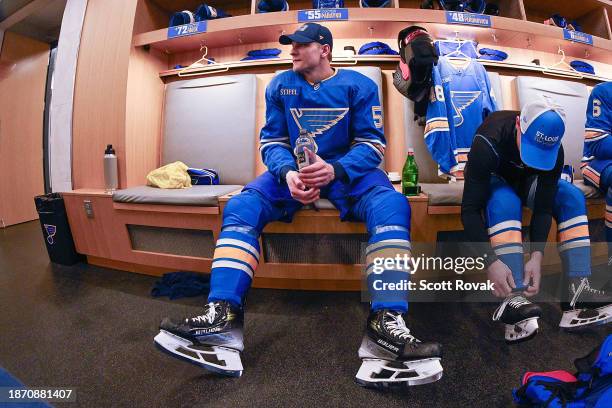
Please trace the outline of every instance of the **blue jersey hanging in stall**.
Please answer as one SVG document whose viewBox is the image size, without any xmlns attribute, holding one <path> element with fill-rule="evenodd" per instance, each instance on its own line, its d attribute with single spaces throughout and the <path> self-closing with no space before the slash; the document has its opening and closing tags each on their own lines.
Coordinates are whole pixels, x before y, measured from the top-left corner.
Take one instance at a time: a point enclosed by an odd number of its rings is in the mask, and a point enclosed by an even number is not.
<svg viewBox="0 0 612 408">
<path fill-rule="evenodd" d="M 469 151 L 476 131 L 486 116 L 498 109 L 497 104 L 486 71 L 480 63 L 471 60 L 452 62 L 447 57 L 440 57 L 438 64 L 434 68 L 432 75 L 433 84 L 426 117 L 425 142 L 434 160 L 438 163 L 440 175 L 457 179 L 463 179 L 463 172 Z"/>
</svg>

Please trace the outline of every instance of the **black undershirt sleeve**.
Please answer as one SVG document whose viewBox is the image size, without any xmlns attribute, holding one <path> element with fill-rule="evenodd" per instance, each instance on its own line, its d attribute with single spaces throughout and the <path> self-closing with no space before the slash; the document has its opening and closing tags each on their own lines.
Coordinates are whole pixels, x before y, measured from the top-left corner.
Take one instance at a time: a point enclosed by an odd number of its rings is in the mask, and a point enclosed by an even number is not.
<svg viewBox="0 0 612 408">
<path fill-rule="evenodd" d="M 485 221 L 483 218 L 483 210 L 485 210 L 490 194 L 490 186 L 491 174 L 497 169 L 498 163 L 498 158 L 493 149 L 483 136 L 477 135 L 474 139 L 468 158 L 466 166 L 464 188 L 461 210 L 461 218 L 468 241 L 476 243 L 481 243 L 478 249 L 479 252 L 484 251 L 486 255 L 485 262 L 487 266 L 494 262 L 497 258 L 490 244 Z M 477 256 L 484 256 L 480 252 Z"/>
</svg>

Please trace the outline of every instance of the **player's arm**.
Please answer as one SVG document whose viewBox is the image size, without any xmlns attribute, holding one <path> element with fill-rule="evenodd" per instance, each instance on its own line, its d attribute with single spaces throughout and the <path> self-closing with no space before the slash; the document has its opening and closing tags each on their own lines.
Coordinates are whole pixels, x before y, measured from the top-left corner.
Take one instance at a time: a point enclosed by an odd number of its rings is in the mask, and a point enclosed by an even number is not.
<svg viewBox="0 0 612 408">
<path fill-rule="evenodd" d="M 468 242 L 479 243 L 484 251 L 484 254 L 477 254 L 482 257 L 486 253 L 485 262 L 487 266 L 494 262 L 497 258 L 489 242 L 489 238 L 484 220 L 481 213 L 485 209 L 490 196 L 490 190 L 491 174 L 496 170 L 498 162 L 497 155 L 486 139 L 480 135 L 476 135 L 471 148 L 465 170 L 465 174 L 464 189 L 461 208 L 461 217 Z M 480 247 L 477 251 L 481 251 Z"/>
<path fill-rule="evenodd" d="M 351 120 L 351 125 L 349 130 L 352 143 L 349 151 L 333 165 L 336 179 L 339 179 L 350 182 L 366 174 L 379 166 L 383 158 L 386 145 L 383 129 L 383 118 L 378 93 L 378 87 L 370 80 L 353 89 L 350 102 Z"/>
<path fill-rule="evenodd" d="M 279 181 L 284 182 L 288 172 L 292 170 L 297 170 L 297 166 L 294 158 L 285 116 L 284 107 L 279 99 L 278 86 L 278 82 L 275 78 L 266 89 L 266 122 L 260 133 L 260 152 L 264 163 L 268 169 Z"/>
<path fill-rule="evenodd" d="M 592 146 L 592 152 L 597 158 L 597 142 L 609 136 L 612 125 L 607 118 L 609 117 L 609 113 L 605 112 L 611 107 L 607 106 L 612 103 L 612 101 L 607 101 L 603 86 L 596 86 L 593 90 L 589 98 L 586 115 L 587 117 L 585 128 L 585 144 Z"/>
</svg>

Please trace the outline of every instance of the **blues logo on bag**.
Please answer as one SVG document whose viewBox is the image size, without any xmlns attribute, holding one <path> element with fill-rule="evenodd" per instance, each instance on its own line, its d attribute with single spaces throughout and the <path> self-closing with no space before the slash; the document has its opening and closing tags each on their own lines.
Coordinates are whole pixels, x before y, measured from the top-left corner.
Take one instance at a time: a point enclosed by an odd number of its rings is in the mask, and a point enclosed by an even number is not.
<svg viewBox="0 0 612 408">
<path fill-rule="evenodd" d="M 208 169 L 188 168 L 187 171 L 191 178 L 191 185 L 219 185 L 219 176 L 217 172 L 212 169 Z"/>
</svg>

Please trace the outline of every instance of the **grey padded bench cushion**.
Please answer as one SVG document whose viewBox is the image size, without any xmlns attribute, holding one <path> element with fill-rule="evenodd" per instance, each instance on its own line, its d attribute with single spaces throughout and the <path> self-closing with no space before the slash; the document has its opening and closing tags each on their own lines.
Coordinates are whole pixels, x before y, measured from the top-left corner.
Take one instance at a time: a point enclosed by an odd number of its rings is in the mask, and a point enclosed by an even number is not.
<svg viewBox="0 0 612 408">
<path fill-rule="evenodd" d="M 429 205 L 461 205 L 463 190 L 463 182 L 446 184 L 440 183 L 422 183 L 421 186 L 423 192 L 429 195 Z M 585 185 L 582 180 L 575 180 L 574 185 L 580 189 L 586 198 L 596 198 L 601 196 L 597 190 L 593 187 Z"/>
<path fill-rule="evenodd" d="M 322 210 L 324 209 L 326 210 L 333 209 L 331 210 L 336 209 L 332 203 L 329 200 L 325 199 L 320 199 L 315 202 L 316 209 Z"/>
<path fill-rule="evenodd" d="M 241 185 L 216 185 L 212 186 L 195 186 L 185 189 L 163 189 L 147 186 L 139 186 L 116 191 L 113 195 L 113 202 L 140 204 L 154 204 L 175 205 L 215 207 L 219 205 L 218 201 L 218 197 L 222 196 L 241 189 Z"/>
<path fill-rule="evenodd" d="M 428 194 L 429 198 L 428 205 L 460 205 L 462 200 L 463 190 L 463 182 L 457 182 L 455 183 L 422 183 L 421 186 L 422 192 Z"/>
</svg>

